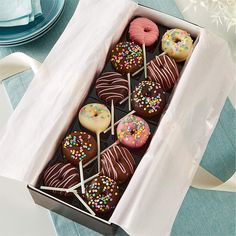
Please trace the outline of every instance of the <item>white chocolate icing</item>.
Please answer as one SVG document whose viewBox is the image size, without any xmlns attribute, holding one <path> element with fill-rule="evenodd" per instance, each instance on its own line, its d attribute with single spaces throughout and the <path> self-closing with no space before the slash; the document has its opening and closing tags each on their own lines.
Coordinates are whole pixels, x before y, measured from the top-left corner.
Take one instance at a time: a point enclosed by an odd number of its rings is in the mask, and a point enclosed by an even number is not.
<svg viewBox="0 0 236 236">
<path fill-rule="evenodd" d="M 180 62 L 186 60 L 192 51 L 193 47 L 193 41 L 191 37 L 186 31 L 179 29 L 172 29 L 170 30 L 169 30 L 163 35 L 162 40 L 162 50 L 169 56 L 175 59 L 177 61 L 175 62 Z"/>
<path fill-rule="evenodd" d="M 78 116 L 79 120 L 82 125 L 82 126 L 95 133 L 98 134 L 105 130 L 109 125 L 111 121 L 111 114 L 107 107 L 104 105 L 97 103 L 90 103 L 81 108 L 81 109 Z"/>
</svg>

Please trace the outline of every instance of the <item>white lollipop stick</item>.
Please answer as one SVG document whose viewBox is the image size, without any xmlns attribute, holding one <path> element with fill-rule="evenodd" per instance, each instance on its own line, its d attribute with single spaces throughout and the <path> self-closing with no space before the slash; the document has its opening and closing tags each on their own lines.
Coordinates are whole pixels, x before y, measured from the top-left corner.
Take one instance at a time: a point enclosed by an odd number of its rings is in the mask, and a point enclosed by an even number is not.
<svg viewBox="0 0 236 236">
<path fill-rule="evenodd" d="M 101 154 L 102 154 L 108 149 L 111 147 L 119 144 L 119 140 L 117 141 L 102 151 Z M 97 159 L 97 156 L 96 156 L 93 158 L 82 167 L 85 167 L 87 166 Z"/>
<path fill-rule="evenodd" d="M 81 182 L 77 184 L 67 190 L 69 192 L 73 192 L 73 191 L 81 186 Z M 99 174 L 98 173 L 88 178 L 84 181 L 84 185 L 85 184 L 98 176 Z"/>
<path fill-rule="evenodd" d="M 54 191 L 69 192 L 68 189 L 64 188 L 51 187 L 45 186 L 40 186 L 40 189 L 45 190 Z"/>
<path fill-rule="evenodd" d="M 128 82 L 128 108 L 130 112 L 131 110 L 131 82 L 130 73 L 127 74 Z"/>
<path fill-rule="evenodd" d="M 83 169 L 82 161 L 80 161 L 79 164 L 80 176 L 81 184 L 82 194 L 86 193 L 85 192 L 84 180 Z"/>
<path fill-rule="evenodd" d="M 116 126 L 121 120 L 125 118 L 129 115 L 131 115 L 135 113 L 135 111 L 133 110 L 119 120 L 113 125 Z M 104 133 L 108 132 L 111 128 L 111 126 L 104 131 L 102 132 Z"/>
<path fill-rule="evenodd" d="M 114 103 L 112 99 L 111 104 L 111 134 L 114 135 Z"/>
<path fill-rule="evenodd" d="M 121 102 L 120 100 L 119 104 L 123 104 L 127 99 L 128 101 L 128 97 L 124 98 Z"/>
<path fill-rule="evenodd" d="M 74 194 L 84 206 L 94 217 L 96 215 L 93 211 L 87 204 L 79 195 L 77 192 L 73 192 Z"/>
<path fill-rule="evenodd" d="M 145 80 L 147 77 L 147 67 L 146 52 L 145 43 L 143 43 L 142 46 L 143 51 L 144 63 L 144 70 Z"/>
<path fill-rule="evenodd" d="M 101 169 L 100 160 L 100 133 L 97 133 L 97 152 L 98 166 L 98 171 L 100 174 Z"/>
</svg>

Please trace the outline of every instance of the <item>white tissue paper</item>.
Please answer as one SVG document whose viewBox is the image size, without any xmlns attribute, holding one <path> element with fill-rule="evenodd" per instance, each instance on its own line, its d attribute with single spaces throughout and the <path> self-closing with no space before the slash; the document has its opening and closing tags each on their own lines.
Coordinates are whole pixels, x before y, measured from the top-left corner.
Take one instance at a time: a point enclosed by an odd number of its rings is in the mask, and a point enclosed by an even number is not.
<svg viewBox="0 0 236 236">
<path fill-rule="evenodd" d="M 132 235 L 166 235 L 170 233 L 173 222 L 200 162 L 211 134 L 215 126 L 226 98 L 232 85 L 234 68 L 226 42 L 203 29 L 183 21 L 143 7 L 138 6 L 135 2 L 128 0 L 81 0 L 77 9 L 66 29 L 44 62 L 9 121 L 0 140 L 0 175 L 34 184 L 42 170 L 53 155 L 59 141 L 63 136 L 88 92 L 91 83 L 96 75 L 100 73 L 105 63 L 108 52 L 117 41 L 131 18 L 136 15 L 146 16 L 170 27 L 182 27 L 195 35 L 199 35 L 199 40 L 188 63 L 183 72 L 170 104 L 154 136 L 147 152 L 140 163 L 125 192 L 111 217 L 110 221 L 120 226 Z"/>
</svg>

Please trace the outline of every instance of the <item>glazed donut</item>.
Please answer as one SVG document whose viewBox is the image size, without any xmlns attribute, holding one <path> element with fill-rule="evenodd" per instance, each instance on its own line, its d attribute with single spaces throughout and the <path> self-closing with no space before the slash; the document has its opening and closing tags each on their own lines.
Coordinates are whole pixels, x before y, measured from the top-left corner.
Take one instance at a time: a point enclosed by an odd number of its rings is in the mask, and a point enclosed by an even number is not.
<svg viewBox="0 0 236 236">
<path fill-rule="evenodd" d="M 177 61 L 175 62 L 180 62 L 186 60 L 190 54 L 193 48 L 193 41 L 189 34 L 185 31 L 180 29 L 170 29 L 172 30 L 168 30 L 163 36 L 161 41 L 162 43 L 162 50 L 169 56 L 175 59 Z"/>
<path fill-rule="evenodd" d="M 130 40 L 140 45 L 145 44 L 146 46 L 150 46 L 156 42 L 158 38 L 159 34 L 159 30 L 156 24 L 150 20 L 146 18 L 142 17 L 139 17 L 135 19 L 130 23 L 129 32 L 129 34 Z"/>
<path fill-rule="evenodd" d="M 97 79 L 96 84 L 96 88 L 97 94 L 99 97 L 107 102 L 111 102 L 113 99 L 114 104 L 115 104 L 123 100 L 128 94 L 128 81 L 122 77 L 122 75 L 116 72 L 105 72 Z"/>
<path fill-rule="evenodd" d="M 148 139 L 148 138 L 150 134 L 150 130 L 149 126 L 146 121 L 141 118 L 137 116 L 132 115 L 128 115 L 128 116 L 121 120 L 117 127 L 117 136 L 120 142 L 124 145 L 131 148 L 138 148 L 144 145 Z"/>
<path fill-rule="evenodd" d="M 143 61 L 143 56 L 142 49 L 136 44 L 132 42 L 119 42 L 113 49 L 111 55 L 111 63 L 115 70 L 122 74 L 126 74 L 131 73 L 131 74 L 137 70 L 142 67 Z"/>
<path fill-rule="evenodd" d="M 146 117 L 152 117 L 157 115 L 161 113 L 166 104 L 165 93 L 159 84 L 154 81 L 147 80 L 139 83 L 139 84 L 135 89 L 132 94 L 132 106 L 138 115 Z"/>
<path fill-rule="evenodd" d="M 80 112 L 79 113 L 79 120 L 82 125 L 89 130 L 96 133 L 99 133 L 103 131 L 109 126 L 111 119 L 111 114 L 107 107 L 104 105 L 97 103 L 90 103 L 92 104 L 88 104 L 81 108 Z"/>
<path fill-rule="evenodd" d="M 76 166 L 78 166 L 80 161 L 83 161 L 83 164 L 87 163 L 90 160 L 97 154 L 97 145 L 95 139 L 90 135 L 85 132 L 79 131 L 74 131 L 74 132 L 70 134 L 63 140 L 62 145 L 62 152 L 65 158 L 71 163 Z"/>
<path fill-rule="evenodd" d="M 164 54 L 164 55 L 157 56 L 149 62 L 149 63 L 147 67 L 147 78 L 152 81 L 154 81 L 160 84 L 164 91 L 168 91 L 172 89 L 178 80 L 179 78 L 179 73 L 177 65 L 174 59 L 169 57 L 169 56 Z"/>
<path fill-rule="evenodd" d="M 90 184 L 86 186 L 86 199 L 88 204 L 91 208 L 94 211 L 99 214 L 99 213 L 102 214 L 110 211 L 115 208 L 120 198 L 120 194 L 118 186 L 114 180 L 108 177 L 104 176 L 100 176 L 96 178 L 90 183 Z"/>
<path fill-rule="evenodd" d="M 118 183 L 123 183 L 125 182 L 131 177 L 135 170 L 135 162 L 133 157 L 127 148 L 119 146 L 112 146 L 102 154 L 101 159 L 101 174 L 109 177 L 113 179 Z"/>
<path fill-rule="evenodd" d="M 49 187 L 64 188 L 68 188 L 72 187 L 77 184 L 80 183 L 80 176 L 78 170 L 70 163 L 65 164 L 63 163 L 57 163 L 47 168 L 44 173 L 43 177 L 44 181 L 44 185 Z M 53 191 L 54 193 L 59 194 L 65 196 L 70 196 L 73 194 L 60 191 Z"/>
</svg>

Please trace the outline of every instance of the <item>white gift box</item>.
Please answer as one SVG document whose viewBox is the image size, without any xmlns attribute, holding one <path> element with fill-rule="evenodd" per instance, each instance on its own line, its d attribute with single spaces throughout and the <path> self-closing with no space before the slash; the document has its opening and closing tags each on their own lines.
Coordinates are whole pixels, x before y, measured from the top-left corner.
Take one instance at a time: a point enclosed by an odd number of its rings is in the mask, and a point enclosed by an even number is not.
<svg viewBox="0 0 236 236">
<path fill-rule="evenodd" d="M 25 95 L 11 117 L 1 136 L 0 145 L 0 175 L 21 181 L 28 185 L 35 202 L 104 234 L 112 234 L 115 225 L 119 225 L 131 235 L 168 235 L 184 197 L 190 185 L 218 119 L 233 82 L 234 65 L 231 59 L 227 43 L 220 38 L 200 27 L 157 11 L 138 5 L 134 1 L 120 0 L 102 0 L 95 2 L 91 0 L 81 0 L 75 13 L 64 32 L 36 74 Z M 171 101 L 158 127 L 147 152 L 144 156 L 109 221 L 91 215 L 40 190 L 35 187 L 38 177 L 51 158 L 88 92 L 91 84 L 96 76 L 102 71 L 109 51 L 119 39 L 127 24 L 135 16 L 143 16 L 171 28 L 180 28 L 187 31 L 196 38 L 196 44 L 191 56 L 186 62 L 181 74 L 181 78 L 175 90 Z"/>
</svg>

